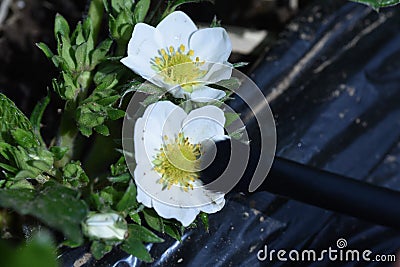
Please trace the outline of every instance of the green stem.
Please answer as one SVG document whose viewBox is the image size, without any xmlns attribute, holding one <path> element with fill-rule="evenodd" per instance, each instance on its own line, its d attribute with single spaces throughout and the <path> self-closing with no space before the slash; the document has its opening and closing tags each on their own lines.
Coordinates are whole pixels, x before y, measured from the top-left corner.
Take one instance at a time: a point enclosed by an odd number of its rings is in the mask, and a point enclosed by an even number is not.
<svg viewBox="0 0 400 267">
<path fill-rule="evenodd" d="M 75 145 L 74 143 L 79 131 L 78 130 L 75 119 L 75 113 L 78 106 L 80 102 L 86 98 L 89 89 L 92 81 L 91 77 L 93 73 L 89 73 L 84 88 L 81 88 L 80 92 L 76 98 L 72 101 L 66 103 L 61 119 L 58 136 L 57 137 L 57 145 L 62 146 L 70 148 L 69 149 L 65 156 L 59 161 L 55 163 L 55 167 L 63 167 L 73 158 L 74 154 L 74 149 Z M 91 20 L 93 29 L 93 41 L 96 45 L 103 18 L 104 13 L 102 0 L 92 0 L 89 7 L 88 16 Z"/>
<path fill-rule="evenodd" d="M 57 139 L 57 146 L 68 147 L 68 151 L 63 158 L 55 163 L 55 167 L 62 167 L 66 165 L 73 157 L 74 153 L 74 141 L 78 133 L 78 130 L 75 121 L 75 107 L 73 108 L 69 107 L 68 102 L 67 102 L 62 115 L 59 129 L 59 133 Z M 70 103 L 74 106 L 74 103 Z"/>
</svg>

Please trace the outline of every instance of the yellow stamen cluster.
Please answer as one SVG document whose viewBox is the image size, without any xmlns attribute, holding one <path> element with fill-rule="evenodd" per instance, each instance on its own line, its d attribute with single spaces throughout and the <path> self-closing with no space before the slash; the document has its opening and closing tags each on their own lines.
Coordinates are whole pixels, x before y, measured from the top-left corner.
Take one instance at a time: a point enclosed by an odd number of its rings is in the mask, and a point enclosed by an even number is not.
<svg viewBox="0 0 400 267">
<path fill-rule="evenodd" d="M 200 60 L 198 56 L 193 60 L 194 53 L 193 49 L 186 52 L 186 47 L 182 44 L 175 50 L 174 46 L 170 46 L 167 50 L 163 49 L 159 50 L 159 57 L 155 57 L 152 61 L 153 68 L 163 76 L 165 82 L 172 85 L 179 85 L 186 91 L 190 93 L 193 91 L 193 86 L 207 73 L 199 68 L 205 62 Z"/>
<path fill-rule="evenodd" d="M 200 149 L 200 144 L 191 144 L 188 139 L 180 132 L 173 142 L 167 143 L 163 145 L 153 161 L 154 166 L 154 170 L 162 175 L 158 182 L 163 184 L 163 189 L 169 189 L 174 185 L 180 185 L 184 191 L 188 191 L 189 189 L 193 189 L 193 182 L 199 178 L 199 168 L 200 164 L 198 159 L 201 154 Z M 166 143 L 168 139 L 165 135 L 164 139 Z"/>
</svg>

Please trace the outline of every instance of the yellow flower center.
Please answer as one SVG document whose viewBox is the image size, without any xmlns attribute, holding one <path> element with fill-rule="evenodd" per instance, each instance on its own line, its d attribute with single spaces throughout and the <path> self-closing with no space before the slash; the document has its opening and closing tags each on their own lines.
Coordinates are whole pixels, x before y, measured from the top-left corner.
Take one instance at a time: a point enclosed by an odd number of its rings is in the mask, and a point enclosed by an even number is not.
<svg viewBox="0 0 400 267">
<path fill-rule="evenodd" d="M 204 61 L 200 61 L 199 57 L 196 57 L 193 61 L 194 51 L 192 50 L 187 51 L 189 52 L 185 52 L 186 48 L 182 43 L 176 51 L 171 45 L 168 50 L 163 49 L 159 50 L 160 57 L 156 57 L 151 61 L 153 69 L 163 76 L 164 81 L 169 84 L 174 85 L 179 85 L 187 92 L 191 93 L 193 90 L 193 86 L 195 86 L 201 78 L 205 75 L 206 71 L 200 69 L 199 67 L 204 64 Z"/>
<path fill-rule="evenodd" d="M 198 159 L 201 154 L 200 149 L 200 144 L 191 144 L 188 139 L 181 133 L 179 133 L 177 138 L 173 142 L 167 143 L 163 145 L 153 161 L 154 166 L 154 170 L 162 175 L 158 182 L 163 184 L 163 190 L 166 188 L 170 189 L 172 185 L 180 185 L 186 193 L 189 189 L 193 189 L 193 183 L 199 176 L 199 172 L 198 174 L 200 164 Z M 166 143 L 168 139 L 166 135 L 164 139 Z"/>
</svg>

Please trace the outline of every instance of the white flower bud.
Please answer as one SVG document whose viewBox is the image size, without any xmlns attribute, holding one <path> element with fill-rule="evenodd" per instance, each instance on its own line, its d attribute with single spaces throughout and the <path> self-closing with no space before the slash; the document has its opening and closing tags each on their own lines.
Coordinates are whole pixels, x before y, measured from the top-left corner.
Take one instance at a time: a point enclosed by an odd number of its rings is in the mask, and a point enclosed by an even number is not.
<svg viewBox="0 0 400 267">
<path fill-rule="evenodd" d="M 127 232 L 127 223 L 122 217 L 115 213 L 98 213 L 89 215 L 85 222 L 83 224 L 83 229 L 86 235 L 92 238 L 97 239 L 114 239 L 121 240 L 125 239 Z"/>
</svg>

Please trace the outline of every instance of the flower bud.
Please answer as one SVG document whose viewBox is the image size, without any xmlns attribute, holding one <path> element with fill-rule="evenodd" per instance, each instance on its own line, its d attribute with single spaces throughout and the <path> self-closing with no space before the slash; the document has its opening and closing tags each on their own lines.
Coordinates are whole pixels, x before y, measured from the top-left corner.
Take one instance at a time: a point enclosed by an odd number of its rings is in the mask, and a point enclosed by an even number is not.
<svg viewBox="0 0 400 267">
<path fill-rule="evenodd" d="M 113 239 L 122 240 L 126 237 L 127 233 L 127 224 L 125 220 L 119 215 L 115 213 L 96 213 L 89 215 L 83 225 L 83 230 L 85 234 L 91 238 L 96 239 Z"/>
</svg>

